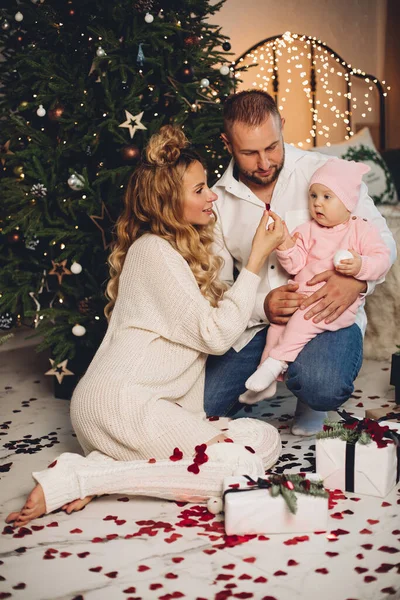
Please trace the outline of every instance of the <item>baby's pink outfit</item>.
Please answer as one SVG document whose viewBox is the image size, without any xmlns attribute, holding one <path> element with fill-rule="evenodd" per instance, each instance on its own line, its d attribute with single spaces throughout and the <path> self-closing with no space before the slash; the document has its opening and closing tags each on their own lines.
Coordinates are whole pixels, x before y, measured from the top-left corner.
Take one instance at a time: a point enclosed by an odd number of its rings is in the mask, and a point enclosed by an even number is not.
<svg viewBox="0 0 400 600">
<path fill-rule="evenodd" d="M 390 268 L 390 260 L 389 251 L 376 228 L 365 219 L 352 215 L 347 222 L 330 228 L 324 227 L 312 220 L 296 228 L 291 235 L 298 232 L 300 236 L 293 248 L 276 252 L 279 262 L 288 273 L 295 275 L 293 281 L 299 284 L 298 292 L 309 296 L 325 284 L 325 281 L 309 287 L 306 282 L 324 271 L 334 269 L 333 258 L 338 249 L 355 250 L 361 256 L 362 264 L 356 278 L 360 280 L 376 280 L 384 276 Z M 356 313 L 363 299 L 361 295 L 344 313 L 331 323 L 315 323 L 311 320 L 305 320 L 304 316 L 310 308 L 303 310 L 298 309 L 291 317 L 286 325 L 271 324 L 268 331 L 267 340 L 264 357 L 269 356 L 282 361 L 293 362 L 306 343 L 323 331 L 333 331 L 350 326 L 355 322 Z"/>
</svg>

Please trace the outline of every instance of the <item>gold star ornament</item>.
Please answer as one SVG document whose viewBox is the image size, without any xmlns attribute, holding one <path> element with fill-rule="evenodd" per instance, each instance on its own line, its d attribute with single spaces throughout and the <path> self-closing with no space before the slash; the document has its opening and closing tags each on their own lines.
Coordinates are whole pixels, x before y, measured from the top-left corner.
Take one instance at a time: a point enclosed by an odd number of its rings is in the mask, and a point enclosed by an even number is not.
<svg viewBox="0 0 400 600">
<path fill-rule="evenodd" d="M 129 111 L 125 110 L 126 121 L 120 124 L 119 127 L 121 127 L 129 129 L 130 137 L 133 138 L 135 134 L 138 129 L 143 130 L 147 129 L 141 122 L 144 113 L 142 112 L 134 116 Z"/>
<path fill-rule="evenodd" d="M 49 359 L 51 364 L 52 368 L 45 373 L 45 375 L 54 375 L 57 379 L 60 384 L 62 383 L 64 376 L 70 376 L 75 374 L 67 368 L 68 359 L 65 360 L 57 364 L 56 365 L 54 359 Z"/>
<path fill-rule="evenodd" d="M 47 273 L 50 275 L 55 275 L 57 276 L 59 285 L 63 284 L 62 283 L 62 279 L 64 275 L 71 275 L 71 271 L 67 268 L 66 267 L 67 260 L 61 261 L 63 262 L 58 263 L 52 260 L 51 263 L 52 261 L 53 268 Z"/>
</svg>

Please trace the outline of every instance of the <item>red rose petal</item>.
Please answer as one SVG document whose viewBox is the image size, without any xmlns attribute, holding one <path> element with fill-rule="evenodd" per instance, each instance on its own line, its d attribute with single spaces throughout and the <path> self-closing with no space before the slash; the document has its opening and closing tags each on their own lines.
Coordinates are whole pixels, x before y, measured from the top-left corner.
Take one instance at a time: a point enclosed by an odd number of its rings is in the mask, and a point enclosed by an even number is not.
<svg viewBox="0 0 400 600">
<path fill-rule="evenodd" d="M 132 586 L 122 591 L 125 593 L 134 593 L 136 592 L 136 588 Z"/>
<path fill-rule="evenodd" d="M 82 533 L 82 530 L 78 528 L 76 528 L 70 531 L 71 534 L 75 534 Z"/>
<path fill-rule="evenodd" d="M 247 574 L 243 574 L 237 578 L 240 580 L 246 580 L 251 579 L 253 578 L 249 575 Z"/>
<path fill-rule="evenodd" d="M 57 460 L 53 461 L 50 465 L 49 464 L 47 468 L 52 468 L 57 464 Z"/>
<path fill-rule="evenodd" d="M 371 525 L 373 525 L 379 523 L 379 520 L 371 519 L 367 519 L 367 522 Z"/>
<path fill-rule="evenodd" d="M 84 558 L 90 554 L 90 552 L 86 551 L 87 552 L 82 552 L 77 554 L 78 557 L 80 558 Z"/>
<path fill-rule="evenodd" d="M 336 529 L 338 530 L 332 530 L 332 532 L 330 532 L 336 536 L 345 535 L 350 533 L 349 531 L 341 529 Z"/>
<path fill-rule="evenodd" d="M 394 564 L 382 563 L 376 570 L 375 568 L 375 572 L 380 573 L 386 573 L 390 571 L 392 569 L 398 566 L 399 565 Z"/>
<path fill-rule="evenodd" d="M 255 557 L 247 557 L 249 558 L 244 558 L 243 561 L 247 563 L 253 563 L 257 560 L 256 559 Z"/>
<path fill-rule="evenodd" d="M 358 566 L 353 569 L 358 573 L 361 574 L 368 571 L 368 569 L 363 567 Z"/>
<path fill-rule="evenodd" d="M 31 528 L 34 531 L 38 531 L 44 529 L 44 526 L 32 525 Z"/>
<path fill-rule="evenodd" d="M 160 588 L 164 586 L 163 585 L 159 583 L 153 583 L 155 584 L 150 584 L 149 589 L 151 590 L 155 590 Z"/>
<path fill-rule="evenodd" d="M 262 576 L 257 577 L 259 578 L 254 579 L 254 583 L 265 583 L 269 580 L 268 579 Z"/>
<path fill-rule="evenodd" d="M 117 577 L 118 573 L 118 571 L 113 571 L 111 572 L 107 573 L 104 575 L 110 578 L 114 578 L 113 579 Z"/>
<path fill-rule="evenodd" d="M 102 543 L 104 541 L 103 538 L 99 537 L 96 537 L 91 540 L 92 543 Z"/>
<path fill-rule="evenodd" d="M 221 566 L 223 567 L 221 568 L 229 569 L 230 569 L 230 570 L 235 568 L 237 566 L 233 563 L 230 563 L 226 565 Z"/>
<path fill-rule="evenodd" d="M 178 577 L 179 576 L 175 574 L 170 572 L 165 575 L 165 578 L 170 579 L 177 579 Z"/>
<path fill-rule="evenodd" d="M 184 559 L 184 557 L 173 557 L 172 560 L 172 562 L 177 563 L 179 563 L 183 561 Z"/>
<path fill-rule="evenodd" d="M 396 590 L 392 587 L 386 587 L 381 590 L 381 592 L 388 594 L 392 594 L 390 595 L 396 594 Z"/>
<path fill-rule="evenodd" d="M 364 555 L 360 553 L 356 555 L 356 558 L 360 560 L 364 559 Z"/>
<path fill-rule="evenodd" d="M 98 567 L 89 568 L 89 571 L 94 572 L 99 572 L 101 571 L 103 567 L 101 566 L 96 566 Z"/>
<path fill-rule="evenodd" d="M 13 589 L 17 590 L 24 589 L 26 588 L 26 584 L 22 582 L 18 584 L 14 586 L 13 585 Z"/>
<path fill-rule="evenodd" d="M 227 438 L 224 439 L 224 442 L 229 443 L 233 443 L 233 440 L 232 439 L 227 437 Z"/>
<path fill-rule="evenodd" d="M 70 556 L 71 556 L 71 553 L 66 551 L 64 551 L 60 553 L 60 557 L 63 558 Z"/>
<path fill-rule="evenodd" d="M 55 522 L 52 522 L 48 524 L 47 523 L 47 527 L 58 527 L 58 522 L 54 521 Z"/>
<path fill-rule="evenodd" d="M 145 565 L 139 565 L 137 570 L 138 572 L 142 572 L 146 571 L 150 569 L 151 568 Z"/>
<path fill-rule="evenodd" d="M 334 557 L 339 555 L 339 553 L 337 552 L 332 552 L 328 551 L 324 553 L 326 554 L 326 555 L 330 557 Z"/>
<path fill-rule="evenodd" d="M 383 501 L 381 505 L 383 507 L 391 506 L 391 503 L 384 501 Z"/>
<path fill-rule="evenodd" d="M 290 566 L 295 566 L 299 565 L 299 563 L 292 559 L 289 559 L 287 565 Z"/>
<path fill-rule="evenodd" d="M 250 453 L 255 454 L 255 450 L 250 446 L 245 446 L 245 449 L 249 451 Z"/>
<path fill-rule="evenodd" d="M 154 458 L 150 458 L 148 461 L 148 463 L 152 464 L 156 463 L 156 459 Z"/>
<path fill-rule="evenodd" d="M 364 544 L 360 546 L 367 550 L 369 550 L 373 548 L 373 545 L 371 544 Z"/>
<path fill-rule="evenodd" d="M 314 570 L 316 571 L 314 572 L 317 572 L 321 574 L 327 574 L 329 573 L 328 569 L 324 568 L 318 568 Z"/>
<path fill-rule="evenodd" d="M 248 592 L 241 592 L 234 595 L 237 598 L 241 598 L 239 599 L 245 600 L 253 597 L 253 594 Z"/>
<path fill-rule="evenodd" d="M 337 512 L 332 514 L 331 513 L 331 518 L 338 519 L 342 519 L 344 518 L 341 512 Z"/>
<path fill-rule="evenodd" d="M 287 575 L 287 573 L 281 570 L 277 570 L 279 571 L 274 572 L 274 576 L 283 576 Z"/>
<path fill-rule="evenodd" d="M 377 578 L 373 576 L 365 576 L 364 579 L 365 582 L 368 583 L 374 581 L 376 581 Z"/>
</svg>

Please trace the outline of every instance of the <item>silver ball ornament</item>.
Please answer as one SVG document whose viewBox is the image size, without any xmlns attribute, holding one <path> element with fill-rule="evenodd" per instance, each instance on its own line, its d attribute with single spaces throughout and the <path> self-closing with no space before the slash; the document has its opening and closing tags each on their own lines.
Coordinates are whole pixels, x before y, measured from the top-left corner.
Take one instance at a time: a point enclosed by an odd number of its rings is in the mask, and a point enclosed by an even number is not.
<svg viewBox="0 0 400 600">
<path fill-rule="evenodd" d="M 100 46 L 99 46 L 96 51 L 96 53 L 97 57 L 102 58 L 106 56 L 106 53 L 104 49 Z"/>
<path fill-rule="evenodd" d="M 2 22 L 1 26 L 2 30 L 7 31 L 10 29 L 10 22 L 6 19 Z"/>
<path fill-rule="evenodd" d="M 221 65 L 220 71 L 221 75 L 225 76 L 228 75 L 230 70 L 228 66 L 227 65 L 223 65 L 222 67 Z"/>
<path fill-rule="evenodd" d="M 222 512 L 223 508 L 223 503 L 221 498 L 217 497 L 210 497 L 207 502 L 207 510 L 212 514 L 216 515 Z"/>
<path fill-rule="evenodd" d="M 144 19 L 146 23 L 151 24 L 154 20 L 154 16 L 152 14 L 148 13 L 147 12 L 144 18 Z"/>
<path fill-rule="evenodd" d="M 73 173 L 68 179 L 68 184 L 71 188 L 72 190 L 77 191 L 82 190 L 84 186 L 84 178 L 80 175 Z"/>
<path fill-rule="evenodd" d="M 70 269 L 72 273 L 76 275 L 81 273 L 82 271 L 82 267 L 79 263 L 75 262 L 71 265 Z"/>
<path fill-rule="evenodd" d="M 72 332 L 74 336 L 80 337 L 84 336 L 86 333 L 86 329 L 84 326 L 77 324 L 72 328 Z"/>
<path fill-rule="evenodd" d="M 44 117 L 46 115 L 46 111 L 43 106 L 44 105 L 39 105 L 39 107 L 36 112 L 39 117 Z"/>
<path fill-rule="evenodd" d="M 350 259 L 354 258 L 352 254 L 348 250 L 340 249 L 335 254 L 333 258 L 333 263 L 336 268 L 339 264 L 341 260 Z"/>
<path fill-rule="evenodd" d="M 210 85 L 210 81 L 206 78 L 202 78 L 204 79 L 201 79 L 200 83 L 201 87 L 204 87 L 205 88 L 209 86 Z"/>
<path fill-rule="evenodd" d="M 14 17 L 17 22 L 21 22 L 22 21 L 24 17 L 22 13 L 19 10 L 15 15 Z"/>
</svg>

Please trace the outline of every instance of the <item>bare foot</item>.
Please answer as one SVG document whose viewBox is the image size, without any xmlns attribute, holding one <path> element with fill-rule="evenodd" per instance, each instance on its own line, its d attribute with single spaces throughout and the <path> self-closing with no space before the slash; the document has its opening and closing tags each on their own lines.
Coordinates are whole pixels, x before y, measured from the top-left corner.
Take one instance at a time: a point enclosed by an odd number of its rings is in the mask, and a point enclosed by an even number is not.
<svg viewBox="0 0 400 600">
<path fill-rule="evenodd" d="M 13 527 L 18 527 L 25 526 L 28 522 L 45 514 L 46 510 L 45 497 L 41 485 L 38 483 L 28 496 L 23 508 L 18 512 L 11 512 L 6 519 L 6 523 L 13 523 Z"/>
<path fill-rule="evenodd" d="M 77 499 L 71 502 L 66 504 L 61 507 L 67 514 L 71 514 L 73 512 L 78 511 L 84 508 L 95 496 L 91 496 L 86 496 L 85 498 L 81 499 Z"/>
</svg>

